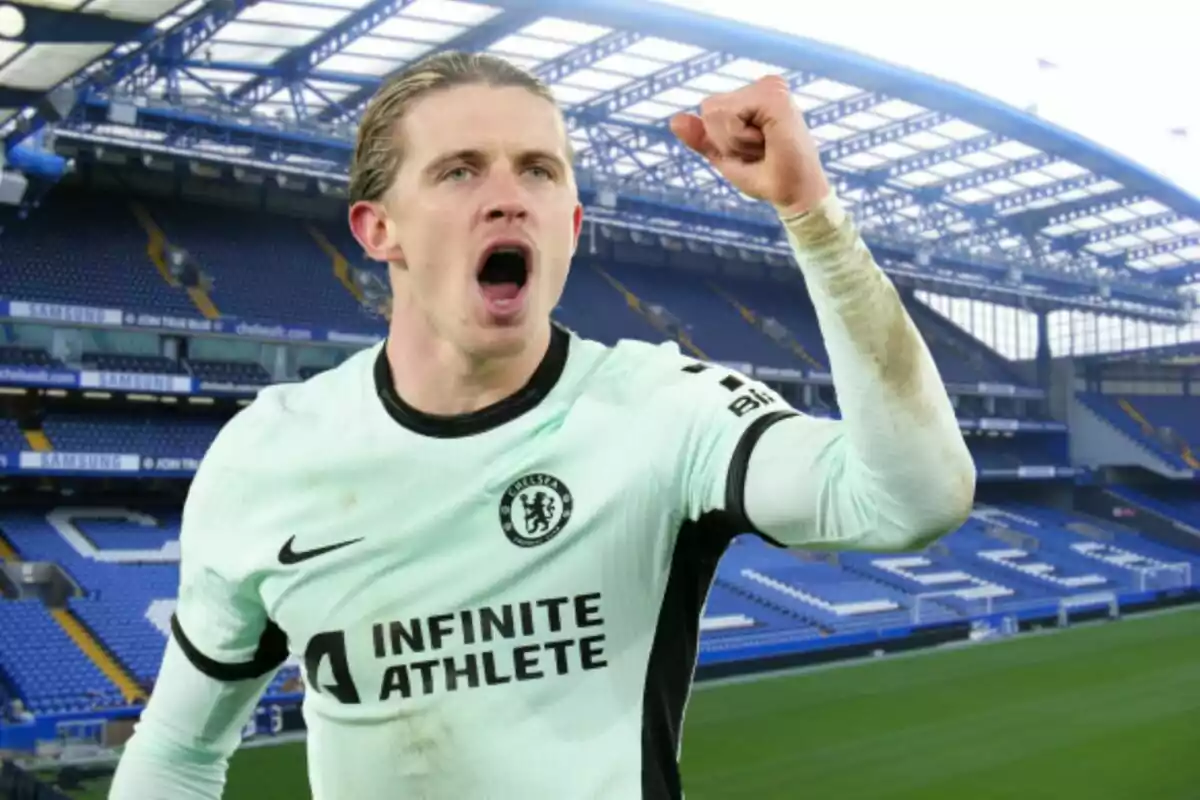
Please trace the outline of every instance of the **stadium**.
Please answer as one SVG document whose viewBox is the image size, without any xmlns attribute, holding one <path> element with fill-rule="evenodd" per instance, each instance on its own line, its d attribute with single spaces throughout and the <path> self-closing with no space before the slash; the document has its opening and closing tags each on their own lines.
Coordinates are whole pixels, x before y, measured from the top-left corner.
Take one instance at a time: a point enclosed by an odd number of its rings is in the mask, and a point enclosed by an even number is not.
<svg viewBox="0 0 1200 800">
<path fill-rule="evenodd" d="M 347 173 L 358 115 L 382 80 L 415 59 L 444 50 L 496 53 L 551 85 L 567 119 L 585 213 L 584 234 L 555 320 L 589 340 L 675 342 L 684 353 L 764 381 L 807 415 L 838 417 L 838 400 L 815 314 L 775 216 L 738 192 L 672 136 L 668 116 L 768 74 L 785 75 L 819 145 L 826 170 L 932 351 L 977 466 L 976 507 L 966 524 L 919 553 L 836 553 L 777 549 L 750 535 L 734 540 L 707 595 L 681 762 L 688 798 L 1094 798 L 1169 800 L 1200 797 L 1200 611 L 1200 199 L 1151 169 L 1022 107 L 831 44 L 663 4 L 625 0 L 132 0 L 0 3 L 0 135 L 5 136 L 0 216 L 0 798 L 100 798 L 157 676 L 177 595 L 181 511 L 191 478 L 218 430 L 266 385 L 310 379 L 385 336 L 390 291 L 384 266 L 367 260 L 345 225 Z M 225 798 L 307 798 L 301 705 L 308 677 L 294 658 L 281 669 L 244 732 Z"/>
</svg>

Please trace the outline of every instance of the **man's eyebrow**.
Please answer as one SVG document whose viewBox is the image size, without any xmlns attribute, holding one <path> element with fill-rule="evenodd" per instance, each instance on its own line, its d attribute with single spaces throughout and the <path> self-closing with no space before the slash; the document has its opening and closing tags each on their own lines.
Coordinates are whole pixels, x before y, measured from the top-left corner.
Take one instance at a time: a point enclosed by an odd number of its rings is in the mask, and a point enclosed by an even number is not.
<svg viewBox="0 0 1200 800">
<path fill-rule="evenodd" d="M 489 158 L 482 150 L 466 148 L 442 154 L 436 157 L 426 165 L 423 172 L 430 175 L 436 175 L 452 164 L 465 164 L 476 166 L 485 163 Z M 529 149 L 521 152 L 515 160 L 520 165 L 549 162 L 553 164 L 560 170 L 567 170 L 567 162 L 562 155 L 550 150 L 538 149 Z"/>
<path fill-rule="evenodd" d="M 486 161 L 486 156 L 482 151 L 475 149 L 460 149 L 440 155 L 427 164 L 423 171 L 428 174 L 436 174 L 455 162 L 477 165 Z"/>
</svg>

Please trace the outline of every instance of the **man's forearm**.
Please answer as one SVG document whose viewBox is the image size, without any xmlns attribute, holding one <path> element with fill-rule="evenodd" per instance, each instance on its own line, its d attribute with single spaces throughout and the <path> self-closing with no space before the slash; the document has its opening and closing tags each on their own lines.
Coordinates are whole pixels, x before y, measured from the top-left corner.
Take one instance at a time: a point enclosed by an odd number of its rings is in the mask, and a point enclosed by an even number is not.
<svg viewBox="0 0 1200 800">
<path fill-rule="evenodd" d="M 871 503 L 876 526 L 893 529 L 893 546 L 917 546 L 955 526 L 969 512 L 974 494 L 975 469 L 946 391 L 928 349 L 889 278 L 879 268 L 839 201 L 832 195 L 807 214 L 783 220 L 814 305 L 829 359 L 842 417 L 831 442 L 834 451 L 826 455 L 841 472 L 848 486 L 857 487 L 858 501 Z"/>
<path fill-rule="evenodd" d="M 202 674 L 188 661 L 173 638 L 169 642 L 153 693 L 120 759 L 109 795 L 109 800 L 218 800 L 222 796 L 229 759 L 240 744 L 242 729 L 271 679 L 270 675 L 254 680 L 223 683 Z"/>
</svg>

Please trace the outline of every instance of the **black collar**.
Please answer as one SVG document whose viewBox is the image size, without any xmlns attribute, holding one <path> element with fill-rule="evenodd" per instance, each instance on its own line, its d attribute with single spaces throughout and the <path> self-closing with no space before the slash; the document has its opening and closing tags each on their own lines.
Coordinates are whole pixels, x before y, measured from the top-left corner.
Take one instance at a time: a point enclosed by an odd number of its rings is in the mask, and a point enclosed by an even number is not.
<svg viewBox="0 0 1200 800">
<path fill-rule="evenodd" d="M 386 342 L 379 352 L 374 369 L 374 379 L 376 392 L 388 414 L 400 425 L 419 434 L 439 438 L 456 438 L 479 434 L 509 422 L 536 407 L 555 386 L 565 367 L 569 348 L 570 334 L 558 325 L 552 325 L 551 340 L 545 356 L 526 385 L 512 395 L 477 411 L 456 415 L 435 415 L 420 411 L 404 401 L 395 390 L 392 371 L 387 356 Z"/>
</svg>

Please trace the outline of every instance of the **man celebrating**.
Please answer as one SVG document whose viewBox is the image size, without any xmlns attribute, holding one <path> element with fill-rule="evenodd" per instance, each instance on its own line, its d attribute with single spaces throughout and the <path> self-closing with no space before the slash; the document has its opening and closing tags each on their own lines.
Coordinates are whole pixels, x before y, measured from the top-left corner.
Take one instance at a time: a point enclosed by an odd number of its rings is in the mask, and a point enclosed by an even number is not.
<svg viewBox="0 0 1200 800">
<path fill-rule="evenodd" d="M 975 471 L 936 368 L 889 280 L 877 267 L 826 179 L 815 145 L 782 80 L 768 77 L 671 120 L 675 134 L 743 192 L 777 209 L 818 312 L 844 419 L 819 420 L 797 413 L 766 387 L 723 368 L 683 358 L 675 346 L 627 342 L 606 348 L 551 323 L 583 222 L 563 118 L 545 85 L 499 58 L 445 53 L 418 64 L 382 86 L 362 119 L 351 175 L 350 226 L 369 257 L 388 263 L 394 298 L 387 342 L 306 383 L 267 389 L 220 433 L 193 482 L 183 517 L 180 599 L 159 680 L 117 772 L 111 797 L 123 800 L 218 798 L 243 724 L 289 652 L 305 667 L 310 785 L 316 800 L 416 798 L 680 798 L 680 734 L 697 652 L 699 616 L 718 561 L 734 535 L 753 532 L 784 547 L 916 550 L 960 524 L 972 506 Z"/>
</svg>

